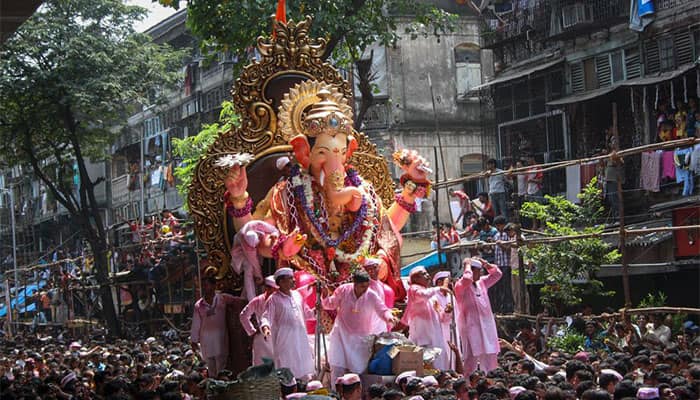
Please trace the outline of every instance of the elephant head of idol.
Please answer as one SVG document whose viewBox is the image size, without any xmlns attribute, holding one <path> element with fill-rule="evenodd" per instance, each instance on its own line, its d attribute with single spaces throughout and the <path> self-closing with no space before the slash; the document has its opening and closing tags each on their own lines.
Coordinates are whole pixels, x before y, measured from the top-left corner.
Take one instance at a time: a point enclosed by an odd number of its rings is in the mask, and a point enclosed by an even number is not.
<svg viewBox="0 0 700 400">
<path fill-rule="evenodd" d="M 289 139 L 296 159 L 302 168 L 311 175 L 323 191 L 327 200 L 332 206 L 344 208 L 351 211 L 355 211 L 360 207 L 362 195 L 359 189 L 351 185 L 346 185 L 346 168 L 347 162 L 358 147 L 358 143 L 353 135 L 352 120 L 352 111 L 343 97 L 334 89 L 324 86 L 317 86 L 315 82 L 305 83 L 311 85 L 318 89 L 313 97 L 314 101 L 307 106 L 301 119 L 300 132 Z"/>
</svg>

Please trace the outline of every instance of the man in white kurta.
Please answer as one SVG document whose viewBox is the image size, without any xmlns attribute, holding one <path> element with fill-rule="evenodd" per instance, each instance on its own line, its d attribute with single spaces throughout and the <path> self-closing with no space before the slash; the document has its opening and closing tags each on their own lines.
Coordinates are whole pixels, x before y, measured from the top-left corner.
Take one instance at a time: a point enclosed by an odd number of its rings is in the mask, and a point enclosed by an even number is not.
<svg viewBox="0 0 700 400">
<path fill-rule="evenodd" d="M 296 379 L 307 380 L 314 372 L 313 351 L 309 342 L 306 329 L 305 321 L 315 318 L 313 313 L 304 302 L 301 295 L 293 288 L 295 284 L 292 268 L 281 268 L 275 272 L 274 277 L 279 289 L 268 298 L 261 320 L 261 330 L 266 340 L 272 340 L 274 351 L 275 368 L 289 368 Z"/>
<path fill-rule="evenodd" d="M 393 308 L 395 300 L 393 289 L 378 279 L 380 266 L 383 261 L 377 258 L 368 258 L 364 263 L 363 267 L 369 276 L 370 277 L 369 290 L 377 294 L 384 302 L 387 308 Z M 373 319 L 371 331 L 372 334 L 377 335 L 388 331 L 391 327 L 382 319 L 378 317 Z"/>
<path fill-rule="evenodd" d="M 442 352 L 433 362 L 434 367 L 441 370 L 445 370 L 449 368 L 448 363 L 447 351 L 450 351 L 445 347 L 446 341 L 443 336 L 442 329 L 438 315 L 430 302 L 434 295 L 444 289 L 439 287 L 430 287 L 430 276 L 424 267 L 419 266 L 412 269 L 409 275 L 411 284 L 408 290 L 407 305 L 401 322 L 405 325 L 409 327 L 409 339 L 419 346 L 440 348 Z"/>
<path fill-rule="evenodd" d="M 203 296 L 195 303 L 191 329 L 191 343 L 194 350 L 200 347 L 202 359 L 206 362 L 208 372 L 210 377 L 216 377 L 221 370 L 226 368 L 227 359 L 229 354 L 229 340 L 226 319 L 226 306 L 234 302 L 235 298 L 228 294 L 216 292 L 216 280 L 212 277 L 202 278 L 202 288 Z"/>
<path fill-rule="evenodd" d="M 463 260 L 464 270 L 462 277 L 455 285 L 455 299 L 457 304 L 458 318 L 457 324 L 462 342 L 464 365 L 463 374 L 467 376 L 476 370 L 478 365 L 487 372 L 498 367 L 497 356 L 500 350 L 495 319 L 491 308 L 488 291 L 502 276 L 500 269 L 494 264 L 489 263 L 482 259 L 468 259 Z M 488 276 L 482 276 L 481 272 L 484 267 L 488 272 Z"/>
<path fill-rule="evenodd" d="M 447 341 L 452 341 L 459 347 L 459 342 L 458 334 L 456 338 L 452 336 L 451 326 L 453 322 L 457 323 L 454 317 L 454 295 L 446 290 L 441 290 L 432 297 L 431 303 L 437 315 L 441 325 L 443 336 L 445 343 L 444 348 L 447 352 L 450 347 Z M 450 278 L 450 272 L 446 271 L 440 271 L 433 276 L 433 286 L 440 287 L 449 288 Z M 449 369 L 455 370 L 457 360 L 450 351 L 447 355 L 449 365 Z M 455 326 L 455 334 L 457 334 Z"/>
<path fill-rule="evenodd" d="M 331 381 L 348 372 L 362 374 L 366 370 L 370 355 L 370 346 L 366 338 L 371 335 L 374 320 L 378 318 L 385 323 L 392 323 L 396 322 L 390 310 L 376 293 L 369 291 L 370 278 L 368 274 L 363 271 L 356 271 L 353 275 L 353 283 L 344 284 L 338 287 L 330 297 L 323 297 L 322 302 L 324 309 L 338 311 L 330 336 L 328 352 L 328 360 L 331 367 Z"/>
<path fill-rule="evenodd" d="M 263 364 L 262 357 L 273 359 L 273 348 L 271 340 L 265 340 L 264 336 L 260 330 L 262 314 L 263 314 L 267 300 L 277 289 L 273 276 L 269 276 L 264 279 L 265 288 L 265 292 L 255 297 L 244 307 L 239 316 L 243 328 L 249 336 L 253 337 L 253 365 L 258 365 Z M 254 326 L 252 318 L 254 318 L 255 324 Z"/>
</svg>

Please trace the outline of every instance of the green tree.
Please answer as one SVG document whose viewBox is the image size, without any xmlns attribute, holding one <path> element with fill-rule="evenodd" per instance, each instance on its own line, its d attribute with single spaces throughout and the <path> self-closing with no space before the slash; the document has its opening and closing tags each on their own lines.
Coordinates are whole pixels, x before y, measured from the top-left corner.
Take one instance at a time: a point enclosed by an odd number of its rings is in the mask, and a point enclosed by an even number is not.
<svg viewBox="0 0 700 400">
<path fill-rule="evenodd" d="M 42 181 L 53 198 L 67 209 L 74 224 L 91 247 L 102 303 L 104 316 L 111 333 L 119 333 L 119 328 L 108 282 L 107 233 L 94 188 L 106 177 L 91 178 L 86 167 L 86 161 L 100 161 L 109 158 L 109 146 L 120 133 L 119 127 L 126 125 L 126 117 L 141 105 L 155 104 L 155 99 L 177 80 L 183 54 L 174 51 L 168 46 L 154 44 L 148 35 L 135 33 L 131 24 L 145 15 L 145 9 L 127 5 L 119 0 L 49 0 L 0 48 L 0 108 L 0 154 L 9 165 L 28 165 L 36 177 Z M 72 180 L 74 162 L 77 166 L 80 183 L 76 189 Z"/>
<path fill-rule="evenodd" d="M 373 101 L 371 60 L 361 60 L 364 50 L 374 43 L 393 46 L 404 33 L 412 38 L 433 35 L 437 37 L 453 30 L 457 20 L 457 16 L 436 7 L 429 2 L 417 0 L 304 0 L 306 1 L 287 1 L 287 18 L 300 22 L 306 14 L 315 16 L 311 37 L 325 37 L 328 42 L 324 59 L 332 55 L 335 62 L 346 66 L 355 62 L 359 76 L 358 86 L 362 95 L 362 102 L 356 115 L 356 126 Z M 249 0 L 231 1 L 209 0 L 189 0 L 187 24 L 191 31 L 202 40 L 201 46 L 205 54 L 211 51 L 229 51 L 241 57 L 245 56 L 246 49 L 255 43 L 258 36 L 271 34 L 271 16 L 275 13 L 277 0 Z M 170 0 L 155 0 L 166 6 L 178 7 L 179 2 Z M 403 32 L 398 31 L 398 24 L 403 21 L 410 22 Z"/>
<path fill-rule="evenodd" d="M 220 133 L 227 132 L 234 126 L 238 126 L 239 122 L 239 118 L 236 113 L 232 102 L 228 101 L 223 101 L 219 121 L 211 124 L 204 125 L 201 131 L 196 135 L 187 137 L 183 139 L 173 138 L 173 153 L 182 160 L 179 166 L 175 168 L 174 174 L 177 179 L 177 189 L 179 194 L 185 201 L 185 206 L 188 207 L 188 193 L 193 174 L 197 164 L 201 157 L 204 156 L 209 146 L 214 143 Z"/>
<path fill-rule="evenodd" d="M 547 201 L 543 204 L 535 202 L 526 202 L 521 209 L 522 216 L 539 220 L 545 223 L 544 236 L 566 236 L 584 234 L 594 235 L 593 237 L 535 245 L 524 250 L 524 257 L 534 264 L 535 270 L 531 282 L 543 284 L 540 292 L 542 303 L 560 316 L 565 307 L 581 303 L 583 294 L 608 295 L 612 293 L 604 291 L 602 282 L 595 278 L 595 273 L 602 264 L 615 263 L 621 256 L 617 249 L 611 250 L 608 244 L 595 235 L 603 231 L 603 225 L 593 225 L 595 221 L 599 220 L 603 209 L 600 193 L 595 178 L 579 196 L 581 205 L 574 204 L 561 196 L 545 196 Z"/>
</svg>

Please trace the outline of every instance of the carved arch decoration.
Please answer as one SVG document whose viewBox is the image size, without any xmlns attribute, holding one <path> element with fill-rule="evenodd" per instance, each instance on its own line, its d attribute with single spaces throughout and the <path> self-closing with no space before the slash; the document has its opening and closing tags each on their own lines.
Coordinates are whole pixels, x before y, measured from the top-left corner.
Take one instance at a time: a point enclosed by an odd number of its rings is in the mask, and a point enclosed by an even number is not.
<svg viewBox="0 0 700 400">
<path fill-rule="evenodd" d="M 277 110 L 285 93 L 297 83 L 307 80 L 318 80 L 335 87 L 348 98 L 352 99 L 352 88 L 336 68 L 321 58 L 325 51 L 326 40 L 322 38 L 309 38 L 312 18 L 308 16 L 298 23 L 273 21 L 275 36 L 271 38 L 261 37 L 257 38 L 257 48 L 261 56 L 259 61 L 253 61 L 246 66 L 232 88 L 232 96 L 235 109 L 240 116 L 240 126 L 220 134 L 197 165 L 189 190 L 188 201 L 190 212 L 193 217 L 196 235 L 206 250 L 209 264 L 218 269 L 217 277 L 226 281 L 225 286 L 240 287 L 240 279 L 230 271 L 230 248 L 233 230 L 224 208 L 223 195 L 225 191 L 224 180 L 227 171 L 214 165 L 217 159 L 224 154 L 246 152 L 254 155 L 254 160 L 248 167 L 249 193 L 255 203 L 261 200 L 280 176 L 274 165 L 275 158 L 292 151 L 278 128 Z M 374 144 L 362 133 L 354 132 L 360 146 L 349 161 L 358 169 L 361 176 L 372 183 L 386 206 L 392 203 L 394 186 L 389 172 L 387 160 L 379 154 Z"/>
</svg>

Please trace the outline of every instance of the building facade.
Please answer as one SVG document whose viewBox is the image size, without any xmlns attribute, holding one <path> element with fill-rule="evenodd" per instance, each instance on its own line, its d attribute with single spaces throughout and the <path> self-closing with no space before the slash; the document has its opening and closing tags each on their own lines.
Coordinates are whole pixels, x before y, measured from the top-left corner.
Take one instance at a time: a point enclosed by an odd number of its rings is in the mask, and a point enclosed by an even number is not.
<svg viewBox="0 0 700 400">
<path fill-rule="evenodd" d="M 523 1 L 502 1 L 483 12 L 482 23 L 482 48 L 493 52 L 494 78 L 474 89 L 482 99 L 485 135 L 492 137 L 496 144 L 498 157 L 505 166 L 533 154 L 537 163 L 579 159 L 605 154 L 615 148 L 624 149 L 696 135 L 694 126 L 700 88 L 700 3 L 692 0 L 656 0 L 644 2 L 642 11 L 637 0 L 527 0 Z M 660 167 L 648 160 L 655 159 L 670 161 L 672 171 L 677 166 L 680 152 L 693 150 L 670 148 L 663 152 L 644 153 L 626 157 L 622 175 L 626 222 L 645 226 L 675 211 L 663 205 L 682 199 L 682 207 L 698 208 L 693 189 L 679 179 L 661 174 Z M 633 240 L 628 252 L 628 262 L 639 267 L 632 274 L 659 274 L 670 272 L 686 274 L 683 279 L 698 282 L 697 266 L 700 252 L 692 254 L 679 252 L 678 234 L 664 234 L 641 240 Z M 602 163 L 584 163 L 572 170 L 560 169 L 545 173 L 545 193 L 565 195 L 575 202 L 579 190 L 595 175 L 602 183 L 610 179 Z M 699 171 L 680 165 L 686 181 L 694 182 Z M 621 267 L 617 266 L 606 266 L 602 274 L 619 279 Z M 667 218 L 664 225 L 693 225 L 691 219 Z M 605 223 L 617 223 L 616 206 L 609 204 L 611 211 Z M 619 143 L 614 143 L 615 127 L 619 135 Z M 649 212 L 659 205 L 658 211 Z"/>
</svg>

